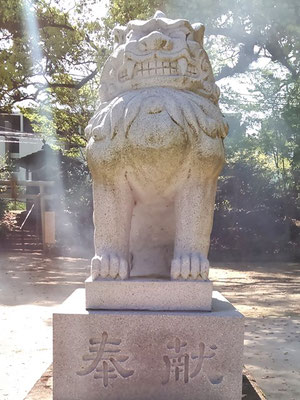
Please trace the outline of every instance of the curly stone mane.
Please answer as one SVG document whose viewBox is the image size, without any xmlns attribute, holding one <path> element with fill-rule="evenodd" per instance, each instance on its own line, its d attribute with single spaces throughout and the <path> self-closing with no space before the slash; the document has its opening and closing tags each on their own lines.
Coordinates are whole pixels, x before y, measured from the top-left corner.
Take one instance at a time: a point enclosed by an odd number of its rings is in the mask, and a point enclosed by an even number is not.
<svg viewBox="0 0 300 400">
<path fill-rule="evenodd" d="M 126 139 L 130 134 L 130 128 L 141 109 L 145 100 L 152 96 L 159 96 L 161 101 L 164 105 L 166 111 L 169 115 L 173 122 L 180 126 L 184 132 L 189 132 L 198 135 L 201 131 L 213 138 L 219 137 L 223 138 L 227 135 L 228 127 L 218 107 L 210 101 L 191 92 L 165 88 L 150 88 L 138 90 L 126 92 L 122 95 L 117 97 L 110 102 L 103 103 L 94 115 L 86 129 L 86 134 L 88 138 L 92 137 L 96 140 L 102 140 L 109 137 L 112 139 L 119 134 L 125 135 Z"/>
</svg>

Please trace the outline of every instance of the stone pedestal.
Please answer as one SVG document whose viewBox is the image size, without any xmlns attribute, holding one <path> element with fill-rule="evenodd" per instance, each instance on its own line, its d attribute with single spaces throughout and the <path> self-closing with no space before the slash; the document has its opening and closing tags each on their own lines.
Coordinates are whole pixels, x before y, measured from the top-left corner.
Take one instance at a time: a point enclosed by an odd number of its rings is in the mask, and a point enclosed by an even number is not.
<svg viewBox="0 0 300 400">
<path fill-rule="evenodd" d="M 85 307 L 85 296 L 84 289 L 77 289 L 54 316 L 53 322 L 54 328 L 54 387 L 53 396 L 54 400 L 200 400 L 240 400 L 242 393 L 242 364 L 244 323 L 243 316 L 223 297 L 214 291 L 211 312 L 187 311 L 87 311 Z"/>
<path fill-rule="evenodd" d="M 126 281 L 116 280 L 104 280 L 98 279 L 93 282 L 90 276 L 85 282 L 86 296 L 86 309 L 134 310 L 189 311 L 211 311 L 212 301 L 212 281 L 181 281 L 177 280 L 161 279 L 132 278 Z"/>
</svg>

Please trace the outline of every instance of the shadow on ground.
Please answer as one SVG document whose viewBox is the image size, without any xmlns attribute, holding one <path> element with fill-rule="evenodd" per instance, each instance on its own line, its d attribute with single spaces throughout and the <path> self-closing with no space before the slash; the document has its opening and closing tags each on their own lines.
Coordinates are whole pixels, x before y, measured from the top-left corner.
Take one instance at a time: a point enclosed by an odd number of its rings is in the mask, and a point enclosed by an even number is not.
<svg viewBox="0 0 300 400">
<path fill-rule="evenodd" d="M 215 289 L 221 291 L 223 295 L 233 302 L 246 317 L 280 317 L 289 316 L 287 317 L 299 316 L 300 308 L 300 268 L 299 264 L 293 263 L 261 263 L 241 264 L 231 263 L 229 264 L 215 264 L 211 270 L 210 277 L 213 280 Z"/>
<path fill-rule="evenodd" d="M 76 289 L 84 286 L 84 281 L 87 277 L 89 272 L 89 263 L 88 259 L 64 257 L 47 258 L 40 254 L 36 253 L 31 254 L 11 253 L 5 253 L 0 255 L 0 279 L 1 283 L 0 290 L 0 304 L 8 306 L 12 306 L 28 304 L 48 306 L 61 303 Z"/>
</svg>

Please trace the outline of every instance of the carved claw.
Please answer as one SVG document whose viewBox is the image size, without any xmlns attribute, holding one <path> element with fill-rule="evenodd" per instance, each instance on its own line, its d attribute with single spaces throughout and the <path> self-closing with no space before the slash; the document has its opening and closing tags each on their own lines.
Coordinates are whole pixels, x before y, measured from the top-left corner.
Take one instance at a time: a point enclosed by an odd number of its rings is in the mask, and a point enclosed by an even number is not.
<svg viewBox="0 0 300 400">
<path fill-rule="evenodd" d="M 100 256 L 94 256 L 91 262 L 91 272 L 92 280 L 94 280 L 98 277 L 105 279 L 114 279 L 119 278 L 124 280 L 129 278 L 129 269 L 128 262 L 124 258 L 120 257 L 116 254 L 104 254 Z"/>
<path fill-rule="evenodd" d="M 180 279 L 188 280 L 186 279 L 197 280 L 207 280 L 208 278 L 209 266 L 209 262 L 207 258 L 200 253 L 195 253 L 187 254 L 183 253 L 178 255 L 172 260 L 171 269 L 171 279 L 177 280 Z"/>
</svg>

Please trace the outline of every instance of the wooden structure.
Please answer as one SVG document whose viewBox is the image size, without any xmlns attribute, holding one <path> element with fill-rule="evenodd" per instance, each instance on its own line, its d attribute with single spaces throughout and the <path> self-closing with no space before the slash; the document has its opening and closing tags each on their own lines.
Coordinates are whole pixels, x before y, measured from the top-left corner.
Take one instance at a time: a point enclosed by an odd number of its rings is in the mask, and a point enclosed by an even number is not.
<svg viewBox="0 0 300 400">
<path fill-rule="evenodd" d="M 31 200 L 32 204 L 26 215 L 26 216 L 20 228 L 21 232 L 23 230 L 31 215 L 35 209 L 40 208 L 40 213 L 41 235 L 43 246 L 43 250 L 46 251 L 48 246 L 55 243 L 55 212 L 46 210 L 46 202 L 54 198 L 54 194 L 47 194 L 47 189 L 54 186 L 54 181 L 17 181 L 13 178 L 10 180 L 0 180 L 0 186 L 4 187 L 4 190 L 0 194 L 0 198 L 15 201 L 24 201 Z M 22 186 L 23 188 L 36 187 L 39 189 L 37 194 L 30 194 L 26 193 L 26 190 L 21 190 Z"/>
</svg>

